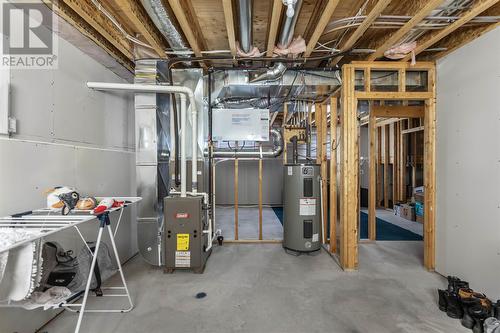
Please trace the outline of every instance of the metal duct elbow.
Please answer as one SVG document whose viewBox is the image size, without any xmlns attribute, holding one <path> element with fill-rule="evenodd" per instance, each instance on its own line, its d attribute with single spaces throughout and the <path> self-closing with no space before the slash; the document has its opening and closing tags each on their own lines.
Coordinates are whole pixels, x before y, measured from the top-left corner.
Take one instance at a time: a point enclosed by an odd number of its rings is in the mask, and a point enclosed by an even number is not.
<svg viewBox="0 0 500 333">
<path fill-rule="evenodd" d="M 279 47 L 287 47 L 293 39 L 295 28 L 302 5 L 302 0 L 297 0 L 294 7 L 294 15 L 291 17 L 286 17 L 282 26 L 280 35 L 279 40 Z M 281 78 L 285 72 L 287 68 L 285 64 L 280 62 L 276 64 L 265 72 L 261 74 L 250 80 L 250 84 L 251 83 L 262 81 L 273 81 L 277 80 Z"/>
<path fill-rule="evenodd" d="M 272 130 L 271 128 L 271 134 L 273 137 L 274 147 L 272 151 L 273 153 L 273 157 L 277 157 L 280 156 L 283 151 L 284 147 L 284 139 L 282 133 L 277 129 L 273 128 Z"/>
<path fill-rule="evenodd" d="M 239 32 L 239 41 L 241 50 L 245 53 L 250 53 L 252 50 L 252 0 L 239 0 L 238 10 L 240 27 Z"/>
<path fill-rule="evenodd" d="M 155 25 L 159 30 L 165 38 L 170 46 L 174 51 L 185 51 L 189 49 L 189 48 L 185 43 L 182 36 L 173 23 L 171 17 L 173 16 L 167 10 L 167 8 L 163 5 L 162 0 L 140 0 L 143 6 Z"/>
<path fill-rule="evenodd" d="M 261 74 L 250 80 L 250 83 L 258 82 L 263 81 L 275 81 L 281 78 L 284 74 L 287 68 L 285 64 L 280 62 L 281 63 L 277 63 L 272 67 L 265 72 Z"/>
</svg>

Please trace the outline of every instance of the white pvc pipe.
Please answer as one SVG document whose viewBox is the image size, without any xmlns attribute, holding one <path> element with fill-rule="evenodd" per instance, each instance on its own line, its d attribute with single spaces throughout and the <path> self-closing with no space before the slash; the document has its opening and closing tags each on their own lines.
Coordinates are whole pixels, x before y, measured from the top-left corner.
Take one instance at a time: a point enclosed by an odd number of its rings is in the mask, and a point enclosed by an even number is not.
<svg viewBox="0 0 500 333">
<path fill-rule="evenodd" d="M 181 134 L 180 150 L 181 160 L 181 197 L 186 197 L 187 168 L 186 161 L 186 107 L 187 109 L 186 103 L 186 99 L 185 95 L 181 95 L 181 102 L 180 100 L 181 106 L 181 130 L 180 128 Z"/>
<path fill-rule="evenodd" d="M 194 95 L 193 91 L 189 87 L 179 86 L 156 85 L 134 84 L 111 83 L 95 82 L 87 82 L 87 87 L 92 89 L 101 90 L 117 90 L 137 92 L 143 92 L 169 94 L 177 93 L 181 94 L 181 125 L 182 129 L 181 134 L 181 147 L 183 139 L 185 143 L 185 137 L 186 133 L 185 126 L 182 125 L 182 99 L 183 97 L 185 102 L 188 97 L 192 109 L 193 129 L 193 148 L 196 147 L 193 151 L 192 167 L 193 175 L 197 175 L 197 123 L 197 113 Z M 185 197 L 186 187 L 186 179 L 182 180 L 182 169 L 187 170 L 186 163 L 185 149 L 183 153 L 181 148 L 181 161 L 184 156 L 184 163 L 181 162 L 181 191 Z M 196 176 L 192 178 L 193 186 L 193 192 L 197 193 L 197 178 Z M 186 108 L 184 108 L 184 113 L 186 112 Z M 183 186 L 185 191 L 182 191 Z"/>
<path fill-rule="evenodd" d="M 192 185 L 192 191 L 194 195 L 196 195 L 198 187 L 197 182 L 197 153 L 198 149 L 197 136 L 197 115 L 196 108 L 194 104 L 191 104 L 192 124 L 192 179 L 191 177 Z"/>
</svg>

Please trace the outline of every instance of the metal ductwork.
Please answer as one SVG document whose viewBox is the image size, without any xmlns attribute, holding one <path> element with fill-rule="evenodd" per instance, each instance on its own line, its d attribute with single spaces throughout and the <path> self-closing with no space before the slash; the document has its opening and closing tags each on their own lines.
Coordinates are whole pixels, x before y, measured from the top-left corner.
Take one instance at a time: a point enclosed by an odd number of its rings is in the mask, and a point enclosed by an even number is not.
<svg viewBox="0 0 500 333">
<path fill-rule="evenodd" d="M 238 12 L 239 18 L 240 27 L 239 32 L 239 41 L 241 50 L 246 53 L 250 53 L 252 49 L 252 21 L 253 17 L 252 12 L 252 0 L 239 0 Z"/>
<path fill-rule="evenodd" d="M 143 6 L 155 25 L 159 30 L 165 38 L 170 46 L 174 51 L 184 51 L 190 49 L 185 43 L 182 36 L 173 23 L 171 18 L 172 16 L 167 10 L 165 6 L 163 5 L 162 0 L 140 0 Z"/>
<path fill-rule="evenodd" d="M 271 129 L 270 133 L 272 137 L 273 147 L 271 150 L 266 150 L 261 152 L 253 150 L 229 150 L 231 149 L 217 150 L 213 151 L 212 157 L 217 158 L 222 158 L 226 157 L 228 158 L 233 157 L 258 158 L 261 156 L 264 157 L 277 157 L 282 153 L 284 145 L 284 141 L 283 137 L 281 133 L 278 129 Z"/>
<path fill-rule="evenodd" d="M 291 18 L 287 16 L 283 24 L 280 35 L 279 40 L 279 46 L 287 47 L 293 39 L 295 28 L 298 18 L 302 4 L 302 0 L 297 0 L 297 1 L 294 7 L 294 14 Z M 267 81 L 274 81 L 282 77 L 285 72 L 287 68 L 284 63 L 279 62 L 265 72 L 252 79 L 250 82 Z"/>
</svg>

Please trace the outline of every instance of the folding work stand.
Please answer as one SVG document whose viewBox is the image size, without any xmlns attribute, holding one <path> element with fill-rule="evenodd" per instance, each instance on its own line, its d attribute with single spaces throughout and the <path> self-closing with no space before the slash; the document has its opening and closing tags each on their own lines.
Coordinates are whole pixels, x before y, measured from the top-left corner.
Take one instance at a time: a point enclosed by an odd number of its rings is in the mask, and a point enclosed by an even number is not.
<svg viewBox="0 0 500 333">
<path fill-rule="evenodd" d="M 124 208 L 143 199 L 139 197 L 116 197 L 115 200 L 124 201 L 124 205 L 120 207 L 112 208 L 97 216 L 91 215 L 89 211 L 75 211 L 68 215 L 51 215 L 55 211 L 48 209 L 41 209 L 6 217 L 0 218 L 0 228 L 14 228 L 27 229 L 33 232 L 31 236 L 13 244 L 5 248 L 0 249 L 0 253 L 28 243 L 69 228 L 74 227 L 80 237 L 93 257 L 86 284 L 85 290 L 69 296 L 65 301 L 50 305 L 44 304 L 45 308 L 65 308 L 72 312 L 79 312 L 77 323 L 74 332 L 78 333 L 80 329 L 83 318 L 85 312 L 112 313 L 125 313 L 133 310 L 133 303 L 127 286 L 116 245 L 115 238 L 122 216 Z M 105 227 L 108 231 L 111 243 L 122 282 L 122 286 L 116 287 L 103 287 L 102 290 L 123 290 L 126 292 L 119 294 L 104 294 L 101 296 L 127 297 L 129 303 L 129 307 L 125 309 L 86 309 L 92 279 L 102 239 L 102 235 Z M 99 220 L 98 233 L 94 252 L 91 250 L 79 229 L 79 225 L 97 219 Z M 120 213 L 115 231 L 112 230 L 109 215 L 109 213 L 119 211 Z M 22 307 L 22 303 L 12 302 L 14 303 L 0 304 L 1 307 Z M 83 299 L 81 303 L 72 303 L 79 298 L 83 295 Z"/>
</svg>

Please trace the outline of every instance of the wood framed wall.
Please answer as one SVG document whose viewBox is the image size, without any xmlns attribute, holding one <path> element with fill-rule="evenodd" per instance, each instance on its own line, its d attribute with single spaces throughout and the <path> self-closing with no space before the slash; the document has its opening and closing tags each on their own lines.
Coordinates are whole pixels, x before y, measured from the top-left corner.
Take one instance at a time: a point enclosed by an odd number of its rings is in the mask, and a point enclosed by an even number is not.
<svg viewBox="0 0 500 333">
<path fill-rule="evenodd" d="M 406 101 L 424 101 L 424 124 L 424 189 L 425 193 L 424 216 L 424 266 L 429 270 L 433 270 L 435 266 L 435 142 L 436 138 L 435 127 L 435 64 L 430 62 L 420 62 L 412 66 L 408 63 L 400 62 L 383 62 L 358 61 L 342 66 L 343 85 L 341 94 L 343 107 L 340 118 L 342 137 L 341 143 L 340 184 L 340 264 L 346 270 L 353 270 L 358 268 L 358 247 L 359 199 L 358 195 L 359 187 L 359 124 L 357 110 L 358 100 L 368 100 L 372 106 L 374 101 L 379 101 L 380 108 L 372 107 L 370 131 L 370 147 L 375 148 L 373 143 L 376 133 L 374 126 L 376 115 L 387 117 L 396 114 L 400 117 L 407 117 L 409 113 L 421 113 L 422 109 L 408 107 Z M 372 91 L 372 70 L 395 71 L 399 73 L 397 91 Z M 375 237 L 375 221 L 374 214 L 376 203 L 376 183 L 375 176 L 376 168 L 372 161 L 376 149 L 370 149 L 370 186 L 369 193 L 370 209 L 369 220 L 372 224 L 370 236 Z M 427 91 L 406 91 L 406 85 L 407 71 L 421 71 L 427 73 Z M 403 101 L 402 106 L 389 109 L 383 101 Z M 356 70 L 365 72 L 363 83 L 356 85 Z"/>
</svg>

